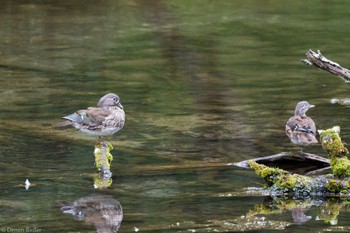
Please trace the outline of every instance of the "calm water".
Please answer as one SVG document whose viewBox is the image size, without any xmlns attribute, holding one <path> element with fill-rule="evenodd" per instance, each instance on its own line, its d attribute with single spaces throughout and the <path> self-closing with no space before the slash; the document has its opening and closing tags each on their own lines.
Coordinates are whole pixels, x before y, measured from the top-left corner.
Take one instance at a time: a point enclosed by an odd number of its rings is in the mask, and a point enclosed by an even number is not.
<svg viewBox="0 0 350 233">
<path fill-rule="evenodd" d="M 261 195 L 253 190 L 263 186 L 263 182 L 250 170 L 244 170 L 227 164 L 251 158 L 300 149 L 290 143 L 284 134 L 284 125 L 299 100 L 307 100 L 317 106 L 309 112 L 319 128 L 327 128 L 337 124 L 341 126 L 343 140 L 350 143 L 350 108 L 329 103 L 329 99 L 350 97 L 349 87 L 339 78 L 304 65 L 300 61 L 308 49 L 320 50 L 329 58 L 349 67 L 350 52 L 347 48 L 350 40 L 348 1 L 212 1 L 208 0 L 196 1 L 113 1 L 25 1 L 3 0 L 0 9 L 0 129 L 0 165 L 1 171 L 0 232 L 97 232 L 138 232 L 223 232 L 227 231 L 350 232 L 348 207 L 344 199 L 295 201 L 286 203 L 281 200 Z M 108 140 L 114 145 L 111 183 L 102 185 L 95 179 L 97 174 L 93 154 L 95 139 L 72 130 L 57 130 L 53 127 L 63 115 L 71 113 L 78 109 L 96 105 L 99 98 L 109 92 L 115 92 L 120 96 L 126 112 L 127 121 L 123 130 Z M 319 145 L 305 150 L 321 155 L 326 155 Z M 323 215 L 330 210 L 338 219 L 332 221 Z M 23 185 L 27 178 L 32 184 L 27 191 Z M 299 224 L 296 215 L 309 221 Z M 101 186 L 110 186 L 106 189 L 94 188 L 94 183 Z M 65 205 L 65 214 L 59 209 Z M 111 219 L 101 217 L 103 213 Z"/>
</svg>

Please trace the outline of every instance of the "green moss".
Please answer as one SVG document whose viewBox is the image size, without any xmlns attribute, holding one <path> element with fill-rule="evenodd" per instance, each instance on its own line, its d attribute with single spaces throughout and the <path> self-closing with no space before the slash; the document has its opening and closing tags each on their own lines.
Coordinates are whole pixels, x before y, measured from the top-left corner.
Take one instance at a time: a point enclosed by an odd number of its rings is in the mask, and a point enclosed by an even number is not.
<svg viewBox="0 0 350 233">
<path fill-rule="evenodd" d="M 343 203 L 337 203 L 339 199 L 335 200 L 333 199 L 329 199 L 321 206 L 318 214 L 318 218 L 326 223 L 330 223 L 332 225 L 337 224 L 337 219 L 341 209 L 342 209 L 345 204 Z"/>
<path fill-rule="evenodd" d="M 289 174 L 289 175 L 285 177 L 281 177 L 279 186 L 289 189 L 287 190 L 291 190 L 294 192 L 310 192 L 311 190 L 311 178 L 297 174 Z"/>
<path fill-rule="evenodd" d="M 350 162 L 348 158 L 347 157 L 343 157 L 341 158 L 335 158 L 331 159 L 331 163 L 332 171 L 333 174 L 339 176 L 339 177 L 343 177 L 350 176 Z"/>
<path fill-rule="evenodd" d="M 326 183 L 324 187 L 330 192 L 333 193 L 338 193 L 342 192 L 344 187 L 343 186 L 341 182 L 337 180 L 331 179 L 329 179 L 327 183 Z"/>
<path fill-rule="evenodd" d="M 282 208 L 271 208 L 271 206 L 263 204 L 258 204 L 254 206 L 254 209 L 250 210 L 249 211 L 247 215 L 248 216 L 252 216 L 260 214 L 261 215 L 279 214 L 283 213 L 285 210 Z"/>
<path fill-rule="evenodd" d="M 262 178 L 266 182 L 268 186 L 270 186 L 276 183 L 278 178 L 282 175 L 284 174 L 288 174 L 288 172 L 278 168 L 272 168 L 258 163 L 252 160 L 253 161 L 249 161 L 248 164 L 251 168 L 255 170 L 256 174 Z"/>
<path fill-rule="evenodd" d="M 346 155 L 349 154 L 348 150 L 343 144 L 339 135 L 340 131 L 340 127 L 338 126 L 334 126 L 333 128 L 325 130 L 319 130 L 321 141 L 323 147 L 327 152 L 329 156 L 331 161 L 332 173 L 337 176 L 342 177 L 350 176 L 350 162 Z"/>
<path fill-rule="evenodd" d="M 269 187 L 274 186 L 274 188 L 280 190 L 284 192 L 300 192 L 304 193 L 305 192 L 309 193 L 311 190 L 311 178 L 304 176 L 296 174 L 292 174 L 284 170 L 277 168 L 272 168 L 258 163 L 254 161 L 249 161 L 248 164 L 251 168 L 255 170 L 256 174 L 262 178 L 266 182 Z"/>
<path fill-rule="evenodd" d="M 325 130 L 319 130 L 320 137 L 322 145 L 322 147 L 326 150 L 328 154 L 331 159 L 335 157 L 342 157 L 348 154 L 349 153 L 347 149 L 342 142 L 340 137 L 339 135 L 340 131 L 340 127 L 338 126 L 333 126 L 335 127 Z"/>
<path fill-rule="evenodd" d="M 350 189 L 350 184 L 349 180 L 347 180 L 345 181 L 344 190 L 345 190 L 349 191 Z"/>
<path fill-rule="evenodd" d="M 104 189 L 110 187 L 113 181 L 112 178 L 106 179 L 102 178 L 98 175 L 94 177 L 94 187 L 100 189 Z"/>
<path fill-rule="evenodd" d="M 287 174 L 282 176 L 278 179 L 278 180 L 276 184 L 281 187 L 284 188 L 291 189 L 295 186 L 297 182 L 296 178 L 296 174 L 292 175 L 291 174 Z"/>
<path fill-rule="evenodd" d="M 95 146 L 94 154 L 95 156 L 95 164 L 98 170 L 101 171 L 106 170 L 110 170 L 110 164 L 113 159 L 113 157 L 111 153 L 109 152 L 114 149 L 113 148 L 112 144 L 108 142 L 98 142 Z"/>
</svg>

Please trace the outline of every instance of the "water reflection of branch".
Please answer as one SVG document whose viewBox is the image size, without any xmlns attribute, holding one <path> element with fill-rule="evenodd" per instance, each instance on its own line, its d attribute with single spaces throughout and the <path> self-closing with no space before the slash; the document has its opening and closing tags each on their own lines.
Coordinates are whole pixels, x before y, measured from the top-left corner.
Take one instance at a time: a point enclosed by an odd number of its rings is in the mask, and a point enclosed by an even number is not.
<svg viewBox="0 0 350 233">
<path fill-rule="evenodd" d="M 78 199 L 71 204 L 62 206 L 61 209 L 62 213 L 70 214 L 76 219 L 84 222 L 89 225 L 94 225 L 96 228 L 96 232 L 110 233 L 114 233 L 118 231 L 121 225 L 123 217 L 123 212 L 121 204 L 116 200 L 109 196 L 105 195 L 94 195 L 90 196 L 84 197 Z"/>
</svg>

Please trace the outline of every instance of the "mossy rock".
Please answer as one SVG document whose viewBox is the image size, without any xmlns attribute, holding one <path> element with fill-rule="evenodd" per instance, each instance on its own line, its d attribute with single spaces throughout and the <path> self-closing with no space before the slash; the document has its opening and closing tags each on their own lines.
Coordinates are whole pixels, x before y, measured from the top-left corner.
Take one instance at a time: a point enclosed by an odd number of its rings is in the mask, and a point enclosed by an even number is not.
<svg viewBox="0 0 350 233">
<path fill-rule="evenodd" d="M 343 177 L 349 177 L 350 175 L 350 162 L 348 158 L 345 156 L 349 154 L 348 150 L 342 142 L 339 134 L 340 132 L 340 128 L 339 126 L 335 126 L 331 128 L 326 130 L 319 130 L 320 137 L 322 145 L 322 146 L 327 152 L 330 158 L 330 162 L 332 171 L 333 174 L 342 178 Z"/>
</svg>

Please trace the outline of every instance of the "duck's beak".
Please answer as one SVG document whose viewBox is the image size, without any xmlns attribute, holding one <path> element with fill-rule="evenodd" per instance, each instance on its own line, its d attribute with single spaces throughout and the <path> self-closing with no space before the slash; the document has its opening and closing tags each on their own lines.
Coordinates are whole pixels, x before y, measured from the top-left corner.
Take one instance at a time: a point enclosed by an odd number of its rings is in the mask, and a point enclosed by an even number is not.
<svg viewBox="0 0 350 233">
<path fill-rule="evenodd" d="M 119 103 L 121 102 L 117 103 L 117 106 L 122 109 L 123 109 L 123 107 L 121 103 Z"/>
</svg>

